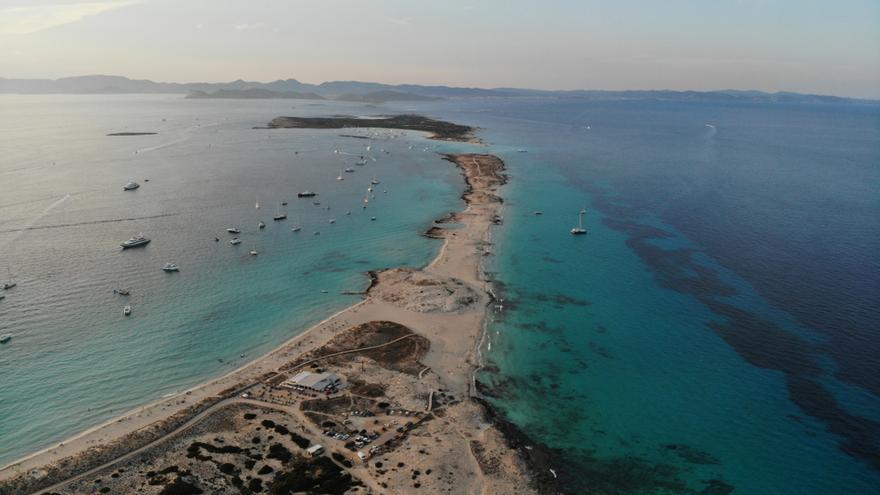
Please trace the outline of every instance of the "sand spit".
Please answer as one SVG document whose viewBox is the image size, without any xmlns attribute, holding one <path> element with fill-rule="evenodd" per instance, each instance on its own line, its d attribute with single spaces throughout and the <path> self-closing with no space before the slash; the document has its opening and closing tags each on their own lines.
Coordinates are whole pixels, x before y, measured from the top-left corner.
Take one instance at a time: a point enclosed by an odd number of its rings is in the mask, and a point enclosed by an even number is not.
<svg viewBox="0 0 880 495">
<path fill-rule="evenodd" d="M 480 275 L 480 260 L 488 253 L 490 224 L 498 221 L 501 200 L 495 192 L 506 181 L 501 160 L 488 154 L 445 155 L 463 169 L 468 186 L 463 196 L 468 208 L 442 220 L 457 223 L 457 229 L 432 228 L 434 236 L 444 239 L 444 247 L 433 262 L 421 270 L 402 268 L 373 272 L 365 300 L 333 316 L 253 362 L 221 378 L 131 412 L 0 470 L 0 493 L 276 493 L 311 492 L 324 493 L 533 493 L 520 448 L 512 449 L 481 402 L 472 398 L 472 374 L 477 364 L 476 351 L 491 298 L 488 283 Z M 320 392 L 292 385 L 290 379 L 303 371 L 332 374 L 343 382 L 340 387 Z M 307 450 L 320 443 L 323 453 L 311 457 Z"/>
</svg>

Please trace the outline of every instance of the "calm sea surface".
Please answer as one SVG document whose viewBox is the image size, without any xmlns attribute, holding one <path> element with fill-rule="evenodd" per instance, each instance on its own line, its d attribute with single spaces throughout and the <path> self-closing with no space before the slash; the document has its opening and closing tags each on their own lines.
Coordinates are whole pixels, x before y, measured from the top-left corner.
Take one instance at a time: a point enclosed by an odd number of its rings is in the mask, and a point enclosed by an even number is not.
<svg viewBox="0 0 880 495">
<path fill-rule="evenodd" d="M 280 101 L 199 101 L 170 96 L 3 96 L 0 105 L 0 279 L 8 265 L 20 283 L 0 305 L 0 333 L 14 333 L 13 342 L 0 348 L 0 461 L 8 461 L 135 406 L 231 369 L 355 300 L 337 293 L 365 286 L 364 270 L 403 264 L 419 266 L 432 258 L 439 245 L 417 235 L 436 217 L 460 207 L 460 175 L 433 152 L 473 148 L 429 141 L 413 135 L 373 142 L 372 160 L 340 183 L 334 179 L 370 142 L 339 136 L 343 131 L 250 130 L 277 115 L 379 114 L 412 110 L 480 127 L 480 134 L 507 163 L 512 182 L 505 189 L 504 224 L 494 231 L 496 256 L 487 263 L 505 300 L 489 328 L 485 371 L 478 376 L 486 396 L 535 441 L 557 450 L 560 475 L 571 493 L 868 494 L 880 487 L 880 155 L 880 107 L 869 105 L 720 104 L 643 101 L 477 100 L 367 106 Z M 121 252 L 117 244 L 140 230 L 154 239 L 146 249 Z M 358 207 L 372 175 L 383 180 L 376 198 L 365 213 Z M 124 318 L 115 286 L 132 286 L 133 316 Z M 589 235 L 575 238 L 568 233 L 583 207 Z M 289 200 L 287 223 L 270 222 L 276 202 Z M 230 247 L 224 227 L 241 226 L 243 245 Z M 294 197 L 301 189 L 317 190 L 321 206 Z M 157 131 L 157 136 L 105 137 L 114 131 Z M 181 273 L 169 275 L 159 269 L 166 260 L 181 265 Z M 142 182 L 138 192 L 123 193 L 120 186 L 130 179 Z M 297 235 L 289 230 L 298 218 L 305 228 Z M 262 253 L 255 259 L 245 253 L 254 245 Z"/>
<path fill-rule="evenodd" d="M 0 96 L 0 105 L 0 280 L 5 281 L 8 268 L 18 283 L 0 303 L 0 334 L 13 334 L 12 341 L 0 347 L 0 463 L 8 462 L 135 407 L 236 368 L 359 298 L 339 295 L 342 290 L 362 290 L 368 283 L 366 270 L 402 265 L 420 266 L 431 260 L 441 244 L 419 236 L 442 213 L 460 209 L 463 184 L 457 170 L 434 153 L 440 145 L 417 134 L 372 140 L 339 136 L 352 132 L 326 131 L 254 130 L 279 114 L 375 114 L 375 108 L 283 101 L 188 101 L 177 95 L 147 96 Z M 153 240 L 147 247 L 123 251 L 118 244 L 141 231 Z M 360 207 L 374 176 L 380 181 L 366 211 Z M 152 131 L 153 136 L 107 137 L 107 132 Z M 240 227 L 242 243 L 233 247 L 226 227 Z M 122 186 L 131 179 L 142 184 L 139 190 L 124 193 Z M 179 265 L 179 273 L 166 274 L 160 269 L 167 261 Z M 297 199 L 297 191 L 317 191 L 317 199 Z M 273 222 L 276 207 L 287 211 L 288 220 Z M 130 298 L 112 294 L 116 287 L 130 287 Z M 121 314 L 125 303 L 133 306 L 130 318 Z M 369 160 L 365 166 L 354 165 L 362 154 Z M 256 258 L 247 254 L 253 247 L 261 253 Z"/>
</svg>

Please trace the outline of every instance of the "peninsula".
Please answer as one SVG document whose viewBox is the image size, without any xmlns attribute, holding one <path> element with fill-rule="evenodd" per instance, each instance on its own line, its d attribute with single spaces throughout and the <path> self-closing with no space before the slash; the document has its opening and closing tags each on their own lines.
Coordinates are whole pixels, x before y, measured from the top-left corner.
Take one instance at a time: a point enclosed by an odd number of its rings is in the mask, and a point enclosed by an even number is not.
<svg viewBox="0 0 880 495">
<path fill-rule="evenodd" d="M 493 423 L 493 414 L 475 394 L 472 377 L 479 364 L 478 349 L 492 296 L 480 262 L 490 250 L 490 226 L 499 219 L 501 200 L 496 191 L 507 181 L 502 160 L 489 154 L 450 154 L 443 157 L 463 170 L 467 187 L 462 197 L 467 207 L 436 222 L 430 236 L 444 240 L 443 248 L 430 264 L 420 269 L 405 267 L 371 272 L 364 300 L 336 314 L 256 360 L 220 378 L 126 414 L 57 445 L 0 469 L 0 493 L 262 493 L 493 493 L 522 494 L 546 490 L 529 481 L 526 445 L 510 442 Z M 431 131 L 436 139 L 471 139 L 472 128 L 416 116 L 369 120 L 371 126 Z M 273 120 L 275 127 L 314 128 L 367 127 L 356 119 L 302 119 L 285 117 Z M 458 225 L 454 230 L 441 226 L 450 220 Z"/>
<path fill-rule="evenodd" d="M 276 117 L 265 126 L 272 129 L 283 128 L 318 129 L 367 128 L 380 128 L 422 131 L 430 133 L 432 139 L 469 142 L 477 142 L 473 134 L 475 129 L 468 126 L 434 119 L 419 115 L 406 114 L 387 117 L 372 118 L 350 117 Z"/>
</svg>

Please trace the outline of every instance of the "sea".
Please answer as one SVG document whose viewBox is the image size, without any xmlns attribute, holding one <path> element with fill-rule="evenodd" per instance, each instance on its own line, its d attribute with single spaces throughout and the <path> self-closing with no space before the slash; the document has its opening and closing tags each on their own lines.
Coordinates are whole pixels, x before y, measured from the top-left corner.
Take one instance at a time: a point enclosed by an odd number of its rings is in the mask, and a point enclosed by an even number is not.
<svg viewBox="0 0 880 495">
<path fill-rule="evenodd" d="M 503 223 L 492 230 L 493 253 L 484 262 L 497 294 L 481 349 L 477 391 L 524 437 L 529 450 L 545 452 L 544 476 L 565 493 L 622 494 L 872 494 L 880 487 L 880 125 L 880 105 L 873 103 L 725 102 L 557 98 L 469 99 L 375 105 L 301 100 L 188 100 L 179 95 L 1 95 L 0 105 L 0 280 L 13 276 L 17 284 L 0 303 L 0 333 L 14 336 L 0 348 L 0 465 L 141 405 L 226 373 L 359 299 L 340 292 L 367 287 L 366 270 L 403 265 L 421 267 L 437 254 L 440 242 L 419 236 L 435 219 L 463 207 L 461 175 L 439 152 L 491 152 L 503 158 L 511 181 L 503 189 Z M 400 131 L 257 129 L 278 115 L 381 115 L 413 112 L 477 127 L 484 146 L 427 140 L 420 134 Z M 141 231 L 153 240 L 147 247 L 122 251 L 118 243 Z M 366 210 L 361 207 L 371 178 L 380 179 Z M 240 246 L 229 245 L 231 225 L 242 229 Z M 570 235 L 581 214 L 586 236 Z M 160 270 L 167 261 L 181 266 L 177 274 Z M 137 191 L 121 191 L 130 179 L 142 184 Z M 115 132 L 157 132 L 139 136 L 106 136 Z M 315 190 L 317 198 L 296 198 L 301 190 Z M 131 288 L 128 298 L 112 293 L 119 287 Z M 272 222 L 276 208 L 289 218 Z"/>
</svg>

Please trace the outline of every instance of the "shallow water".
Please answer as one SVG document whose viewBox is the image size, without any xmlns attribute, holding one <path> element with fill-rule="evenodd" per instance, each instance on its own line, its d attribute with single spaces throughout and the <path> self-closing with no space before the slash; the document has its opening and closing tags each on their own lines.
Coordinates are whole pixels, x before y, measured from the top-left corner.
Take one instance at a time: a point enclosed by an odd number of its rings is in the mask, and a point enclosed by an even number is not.
<svg viewBox="0 0 880 495">
<path fill-rule="evenodd" d="M 371 141 L 338 136 L 352 132 L 253 129 L 282 114 L 374 113 L 360 105 L 314 105 L 269 101 L 250 102 L 185 100 L 178 96 L 3 96 L 0 100 L 0 149 L 0 279 L 9 267 L 19 284 L 0 303 L 0 334 L 13 333 L 13 340 L 0 348 L 0 465 L 130 409 L 233 369 L 360 298 L 338 294 L 344 290 L 362 290 L 368 283 L 366 270 L 402 265 L 421 266 L 434 257 L 440 243 L 418 236 L 441 214 L 461 208 L 461 175 L 433 151 L 437 144 L 415 134 Z M 153 240 L 144 248 L 121 250 L 118 243 L 141 231 Z M 373 175 L 380 181 L 367 209 L 360 208 Z M 104 134 L 123 131 L 153 131 L 155 136 L 109 137 Z M 231 246 L 225 228 L 238 225 L 242 244 Z M 287 201 L 287 221 L 271 221 L 281 201 Z M 160 269 L 167 261 L 180 265 L 180 273 L 166 274 Z M 316 199 L 297 199 L 296 192 L 308 189 L 320 193 Z M 121 186 L 131 179 L 142 184 L 139 190 L 124 193 Z M 111 293 L 115 287 L 131 287 L 128 299 Z M 357 169 L 338 182 L 335 177 L 348 165 Z M 370 158 L 365 166 L 354 165 L 361 153 Z M 130 318 L 121 313 L 126 303 L 134 309 Z M 291 232 L 293 224 L 302 224 L 301 232 Z M 261 219 L 268 225 L 262 231 L 256 226 Z M 254 258 L 247 253 L 254 247 L 260 254 Z"/>
</svg>

